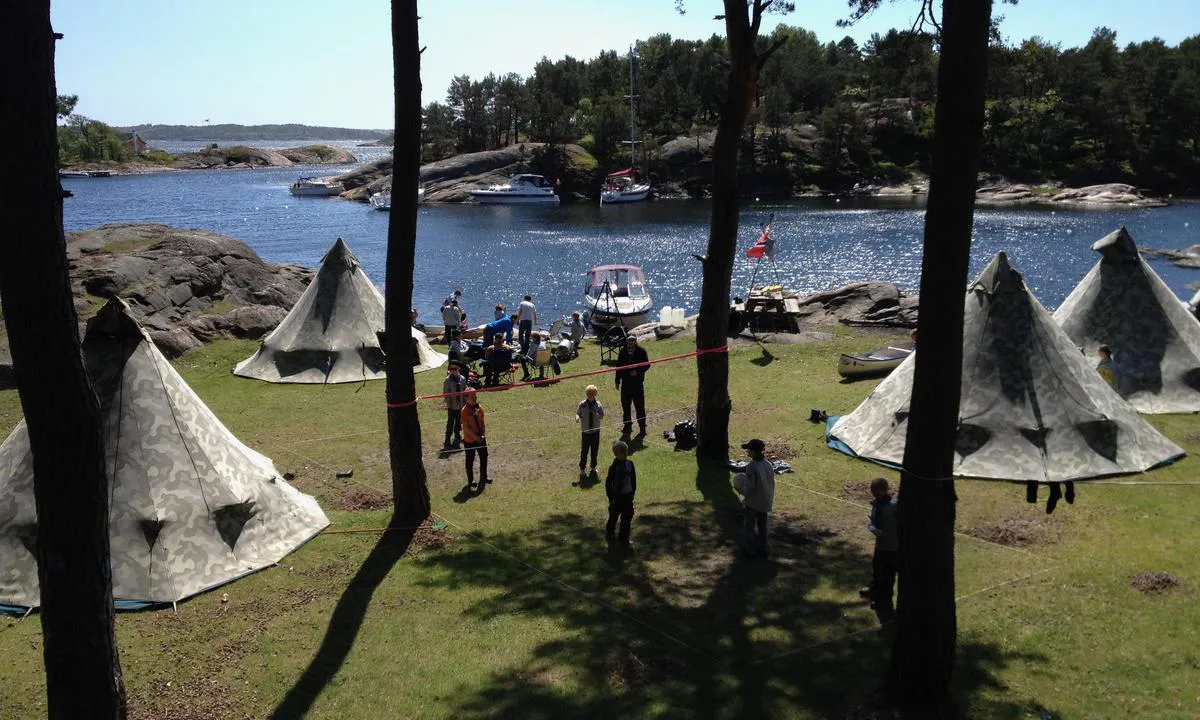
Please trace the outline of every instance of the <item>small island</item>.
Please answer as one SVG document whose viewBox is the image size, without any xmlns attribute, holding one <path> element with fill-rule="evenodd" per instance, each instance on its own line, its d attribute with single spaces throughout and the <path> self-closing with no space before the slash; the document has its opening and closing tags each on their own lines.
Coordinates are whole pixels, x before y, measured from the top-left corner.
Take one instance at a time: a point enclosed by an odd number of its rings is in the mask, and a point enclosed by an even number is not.
<svg viewBox="0 0 1200 720">
<path fill-rule="evenodd" d="M 161 172 L 175 170 L 210 169 L 243 169 L 299 165 L 343 165 L 357 162 L 356 156 L 347 150 L 323 144 L 314 144 L 291 148 L 271 150 L 243 145 L 223 145 L 213 142 L 203 149 L 194 152 L 177 154 L 153 146 L 137 130 L 123 131 L 86 117 L 70 114 L 65 125 L 59 126 L 60 172 L 66 176 L 96 176 Z"/>
</svg>

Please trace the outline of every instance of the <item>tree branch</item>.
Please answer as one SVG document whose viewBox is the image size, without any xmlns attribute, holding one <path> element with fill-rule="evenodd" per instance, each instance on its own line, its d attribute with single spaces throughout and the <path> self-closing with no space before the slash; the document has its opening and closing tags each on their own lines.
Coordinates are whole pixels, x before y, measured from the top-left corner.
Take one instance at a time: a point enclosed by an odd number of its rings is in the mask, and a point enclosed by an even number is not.
<svg viewBox="0 0 1200 720">
<path fill-rule="evenodd" d="M 772 54 L 773 54 L 786 43 L 787 37 L 785 36 L 774 41 L 770 47 L 758 56 L 757 63 L 758 70 L 761 70 Z"/>
<path fill-rule="evenodd" d="M 759 30 L 763 14 L 766 8 L 771 5 L 774 0 L 754 0 L 751 23 L 751 37 L 757 37 Z"/>
</svg>

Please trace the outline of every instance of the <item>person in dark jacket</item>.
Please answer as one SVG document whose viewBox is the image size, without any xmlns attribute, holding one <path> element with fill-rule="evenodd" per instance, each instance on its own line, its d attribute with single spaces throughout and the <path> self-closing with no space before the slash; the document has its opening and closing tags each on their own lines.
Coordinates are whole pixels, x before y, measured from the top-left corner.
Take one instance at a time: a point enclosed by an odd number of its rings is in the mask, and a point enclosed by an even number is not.
<svg viewBox="0 0 1200 720">
<path fill-rule="evenodd" d="M 871 504 L 868 529 L 875 537 L 875 546 L 872 561 L 872 578 L 869 586 L 860 590 L 860 595 L 870 600 L 881 621 L 886 622 L 892 618 L 894 610 L 893 601 L 894 588 L 898 567 L 898 530 L 897 505 L 889 491 L 889 484 L 885 478 L 877 478 L 871 481 L 870 489 L 874 499 Z"/>
<path fill-rule="evenodd" d="M 619 519 L 620 529 L 617 538 L 622 545 L 630 547 L 630 532 L 634 506 L 634 499 L 637 487 L 636 470 L 632 461 L 628 459 L 628 446 L 625 442 L 617 441 L 611 446 L 615 457 L 608 470 L 605 485 L 605 489 L 609 505 L 609 515 L 606 527 L 606 537 L 609 543 L 613 542 Z"/>
<path fill-rule="evenodd" d="M 645 436 L 647 432 L 644 391 L 644 376 L 650 366 L 630 367 L 650 362 L 646 350 L 639 345 L 635 336 L 631 334 L 626 337 L 625 346 L 619 352 L 617 362 L 618 369 L 615 374 L 615 385 L 620 392 L 623 421 L 623 437 L 628 438 L 632 431 L 631 406 L 636 409 L 639 428 L 639 436 Z"/>
</svg>

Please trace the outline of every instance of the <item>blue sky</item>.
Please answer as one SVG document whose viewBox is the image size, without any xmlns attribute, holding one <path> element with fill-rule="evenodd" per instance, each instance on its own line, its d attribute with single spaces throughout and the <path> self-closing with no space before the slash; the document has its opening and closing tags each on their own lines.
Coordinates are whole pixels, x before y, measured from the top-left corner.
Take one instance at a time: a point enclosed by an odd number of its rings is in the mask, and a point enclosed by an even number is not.
<svg viewBox="0 0 1200 720">
<path fill-rule="evenodd" d="M 117 125 L 144 123 L 194 124 L 227 122 L 249 124 L 294 122 L 360 128 L 388 128 L 392 122 L 389 4 L 386 0 L 99 0 L 52 0 L 54 30 L 66 34 L 56 49 L 58 92 L 80 94 L 79 113 Z M 591 58 L 604 49 L 624 49 L 634 41 L 662 32 L 677 38 L 699 39 L 723 32 L 723 23 L 712 18 L 722 8 L 720 0 L 686 0 L 686 15 L 678 15 L 671 0 L 426 0 L 420 3 L 424 101 L 442 100 L 451 78 L 459 73 L 481 78 L 489 72 L 529 74 L 541 56 Z M 996 4 L 1005 38 L 1016 41 L 1037 35 L 1068 48 L 1085 44 L 1096 26 L 1115 28 L 1119 44 L 1159 37 L 1171 45 L 1200 32 L 1200 0 L 1022 0 L 1018 6 Z M 874 33 L 911 25 L 919 0 L 896 0 L 851 30 L 838 28 L 834 22 L 847 13 L 845 0 L 798 0 L 794 14 L 766 18 L 764 29 L 783 22 L 813 30 L 823 43 L 849 34 L 861 42 Z"/>
</svg>

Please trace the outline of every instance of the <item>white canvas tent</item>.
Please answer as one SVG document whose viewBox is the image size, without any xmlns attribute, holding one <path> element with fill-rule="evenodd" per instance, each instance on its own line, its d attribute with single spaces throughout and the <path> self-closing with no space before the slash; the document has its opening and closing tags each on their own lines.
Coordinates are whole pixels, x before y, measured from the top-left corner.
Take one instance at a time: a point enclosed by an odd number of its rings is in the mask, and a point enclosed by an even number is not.
<svg viewBox="0 0 1200 720">
<path fill-rule="evenodd" d="M 357 258 L 339 237 L 323 259 L 316 276 L 286 317 L 264 340 L 256 353 L 236 366 L 233 374 L 278 383 L 344 383 L 385 378 L 386 374 L 385 357 L 376 334 L 384 329 L 384 298 L 362 269 Z M 413 332 L 417 345 L 412 364 L 415 373 L 446 363 L 446 357 L 431 348 L 423 335 Z"/>
<path fill-rule="evenodd" d="M 101 403 L 107 472 L 110 483 L 110 529 L 113 594 L 118 604 L 133 605 L 175 602 L 276 563 L 329 524 L 313 497 L 304 495 L 285 482 L 271 460 L 242 444 L 192 391 L 129 314 L 124 301 L 114 298 L 89 322 L 83 345 L 86 363 Z M 0 606 L 38 607 L 40 599 L 35 551 L 37 515 L 34 498 L 33 460 L 23 420 L 0 447 Z"/>
<path fill-rule="evenodd" d="M 968 290 L 965 310 L 959 426 L 954 467 L 955 476 L 1014 481 L 1061 482 L 1143 471 L 1181 457 L 1184 451 L 1148 424 L 1110 388 L 1025 286 L 1019 273 L 1010 267 L 1004 254 L 1000 252 Z M 902 465 L 908 427 L 909 407 L 916 357 L 914 352 L 851 413 L 838 419 L 830 429 L 830 446 L 862 458 L 894 466 Z"/>
<path fill-rule="evenodd" d="M 1118 392 L 1138 411 L 1146 413 L 1183 413 L 1200 412 L 1200 322 L 1140 255 L 1132 237 L 1125 227 L 1120 227 L 1091 246 L 1103 256 L 1056 311 L 1054 317 L 1074 343 L 1093 359 L 1097 357 L 1099 345 L 1109 345 L 1114 355 Z"/>
</svg>

